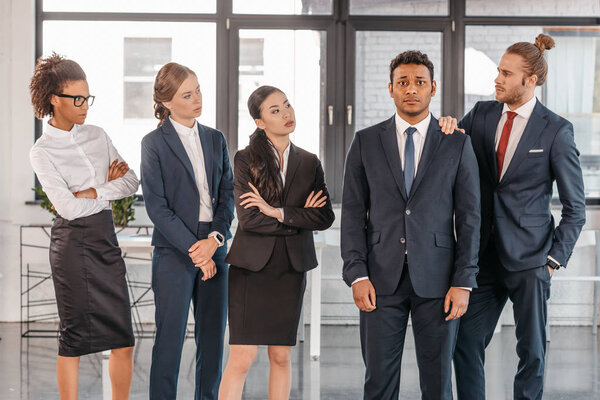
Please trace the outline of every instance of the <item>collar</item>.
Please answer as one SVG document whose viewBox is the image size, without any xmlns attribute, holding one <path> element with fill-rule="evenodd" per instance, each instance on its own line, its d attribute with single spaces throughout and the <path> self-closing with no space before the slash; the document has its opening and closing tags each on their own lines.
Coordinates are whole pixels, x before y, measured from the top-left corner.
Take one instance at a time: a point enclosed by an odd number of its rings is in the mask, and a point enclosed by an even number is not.
<svg viewBox="0 0 600 400">
<path fill-rule="evenodd" d="M 79 125 L 75 124 L 74 124 L 72 129 L 69 131 L 62 130 L 55 127 L 51 125 L 48 120 L 48 122 L 45 127 L 45 134 L 51 137 L 58 138 L 64 138 L 77 133 Z"/>
<path fill-rule="evenodd" d="M 395 115 L 395 119 L 396 129 L 398 133 L 404 134 L 407 128 L 411 127 L 411 126 L 416 128 L 418 133 L 420 133 L 425 139 L 430 123 L 432 117 L 430 112 L 422 121 L 412 125 L 399 116 L 399 115 L 396 111 Z"/>
<path fill-rule="evenodd" d="M 193 135 L 194 134 L 198 134 L 197 123 L 194 123 L 194 126 L 191 128 L 181 124 L 174 120 L 169 116 L 169 119 L 175 130 L 179 136 L 181 136 L 188 137 Z"/>
<path fill-rule="evenodd" d="M 529 119 L 534 109 L 537 100 L 535 96 L 534 95 L 531 99 L 518 108 L 514 110 L 510 110 L 510 109 L 507 104 L 504 104 L 503 107 L 502 114 L 504 114 L 509 111 L 511 111 L 515 112 L 521 117 L 527 120 Z"/>
<path fill-rule="evenodd" d="M 288 144 L 288 145 L 284 151 L 283 154 L 284 162 L 289 156 L 292 141 L 291 143 L 291 140 Z M 277 156 L 277 159 L 279 159 L 279 155 L 277 150 L 271 141 L 267 139 L 273 150 Z"/>
</svg>

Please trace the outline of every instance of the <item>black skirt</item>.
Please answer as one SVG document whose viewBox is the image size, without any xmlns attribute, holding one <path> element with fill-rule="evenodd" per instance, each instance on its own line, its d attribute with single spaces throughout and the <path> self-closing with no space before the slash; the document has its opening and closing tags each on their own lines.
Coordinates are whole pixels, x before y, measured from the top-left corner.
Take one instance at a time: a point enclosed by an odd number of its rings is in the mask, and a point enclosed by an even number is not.
<svg viewBox="0 0 600 400">
<path fill-rule="evenodd" d="M 270 259 L 262 270 L 255 272 L 233 266 L 229 270 L 229 321 L 230 345 L 277 345 L 294 346 L 296 342 L 297 332 L 306 284 L 305 273 L 296 271 L 292 267 L 288 257 L 285 238 L 278 236 Z"/>
<path fill-rule="evenodd" d="M 59 347 L 59 355 L 67 357 L 79 356 L 111 349 L 134 346 L 134 342 L 128 290 L 125 276 L 126 270 L 114 229 L 111 210 L 105 210 L 97 214 L 76 219 L 71 221 L 58 217 L 52 226 L 50 248 L 50 260 L 60 322 Z"/>
</svg>

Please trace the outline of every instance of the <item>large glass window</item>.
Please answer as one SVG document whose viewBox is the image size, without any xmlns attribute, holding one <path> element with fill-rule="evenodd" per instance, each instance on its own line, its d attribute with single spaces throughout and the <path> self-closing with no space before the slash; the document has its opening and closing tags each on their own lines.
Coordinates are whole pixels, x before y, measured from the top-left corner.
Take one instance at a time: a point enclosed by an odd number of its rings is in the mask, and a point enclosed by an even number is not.
<svg viewBox="0 0 600 400">
<path fill-rule="evenodd" d="M 216 118 L 216 23 L 131 22 L 45 21 L 43 54 L 47 55 L 56 52 L 78 62 L 86 72 L 91 94 L 95 95 L 96 99 L 85 123 L 97 125 L 105 129 L 119 152 L 139 176 L 140 154 L 140 145 L 142 137 L 156 128 L 158 121 L 154 118 L 152 94 L 154 78 L 161 66 L 170 61 L 174 61 L 189 67 L 196 72 L 203 94 L 203 115 L 198 119 L 201 123 L 214 127 Z M 73 32 L 86 32 L 82 35 L 74 35 Z"/>
<path fill-rule="evenodd" d="M 216 0 L 172 0 L 168 1 L 162 0 L 84 0 L 43 0 L 43 10 L 49 12 L 97 12 L 154 13 L 216 13 Z"/>
<path fill-rule="evenodd" d="M 356 36 L 356 76 L 355 91 L 356 113 L 356 131 L 380 122 L 394 115 L 395 107 L 388 90 L 388 84 L 390 80 L 389 66 L 392 59 L 402 51 L 417 49 L 427 54 L 434 65 L 434 78 L 437 82 L 437 93 L 432 99 L 430 109 L 434 116 L 439 117 L 441 110 L 442 86 L 442 65 L 441 61 L 442 47 L 442 34 L 438 32 L 373 31 L 357 31 Z"/>
<path fill-rule="evenodd" d="M 268 14 L 291 15 L 307 15 L 332 14 L 332 0 L 279 0 L 275 1 L 271 0 L 233 0 L 233 12 L 243 14 Z"/>
<path fill-rule="evenodd" d="M 350 0 L 350 14 L 363 15 L 392 15 L 407 16 L 430 15 L 448 15 L 448 0 Z"/>
<path fill-rule="evenodd" d="M 469 111 L 477 101 L 495 99 L 494 80 L 497 74 L 497 65 L 506 48 L 513 43 L 521 41 L 533 42 L 536 36 L 543 32 L 551 35 L 555 39 L 556 47 L 545 52 L 549 68 L 546 84 L 535 89 L 537 98 L 550 109 L 573 123 L 576 144 L 581 154 L 580 160 L 583 168 L 586 197 L 600 197 L 600 91 L 597 86 L 600 81 L 600 29 L 596 27 L 488 26 L 467 26 L 466 32 L 465 69 L 465 112 Z"/>
<path fill-rule="evenodd" d="M 511 0 L 496 1 L 484 0 L 466 0 L 466 15 L 489 16 L 504 16 L 537 17 L 547 16 L 566 17 L 600 15 L 600 2 L 597 0 L 539 0 L 533 1 Z"/>
<path fill-rule="evenodd" d="M 322 109 L 324 101 L 323 97 L 325 80 L 325 33 L 321 31 L 305 30 L 240 30 L 239 87 L 238 120 L 238 148 L 242 149 L 248 144 L 250 135 L 257 128 L 248 111 L 247 101 L 250 94 L 261 85 L 270 85 L 280 88 L 287 96 L 295 110 L 296 120 L 296 129 L 290 139 L 297 145 L 320 156 L 323 125 Z"/>
</svg>

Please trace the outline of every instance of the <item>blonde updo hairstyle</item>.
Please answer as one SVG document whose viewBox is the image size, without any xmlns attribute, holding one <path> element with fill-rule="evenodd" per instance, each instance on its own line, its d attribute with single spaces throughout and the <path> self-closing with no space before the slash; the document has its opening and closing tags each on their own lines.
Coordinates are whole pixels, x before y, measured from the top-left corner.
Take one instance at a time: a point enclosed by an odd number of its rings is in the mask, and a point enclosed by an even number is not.
<svg viewBox="0 0 600 400">
<path fill-rule="evenodd" d="M 545 50 L 550 50 L 555 46 L 555 42 L 551 36 L 544 34 L 539 34 L 536 38 L 534 43 L 524 42 L 519 42 L 512 45 L 507 48 L 506 53 L 519 55 L 523 58 L 525 65 L 526 73 L 528 77 L 534 75 L 538 76 L 536 85 L 540 86 L 544 84 L 546 80 L 548 71 L 548 65 L 544 56 Z"/>
<path fill-rule="evenodd" d="M 191 75 L 196 76 L 196 74 L 189 68 L 175 62 L 171 62 L 164 65 L 159 71 L 156 77 L 153 90 L 154 110 L 154 115 L 159 121 L 158 126 L 160 127 L 169 116 L 171 111 L 162 103 L 171 101 L 182 83 Z"/>
</svg>

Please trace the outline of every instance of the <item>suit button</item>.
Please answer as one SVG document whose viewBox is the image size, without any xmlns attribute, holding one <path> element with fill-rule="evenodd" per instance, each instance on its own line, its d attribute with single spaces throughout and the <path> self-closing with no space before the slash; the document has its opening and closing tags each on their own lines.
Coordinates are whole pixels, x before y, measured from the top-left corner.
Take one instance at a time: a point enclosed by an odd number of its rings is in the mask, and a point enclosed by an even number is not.
<svg viewBox="0 0 600 400">
<path fill-rule="evenodd" d="M 411 212 L 408 208 L 405 212 L 406 215 L 410 215 L 411 213 Z"/>
<path fill-rule="evenodd" d="M 212 198 L 212 203 L 215 203 L 216 201 L 216 199 L 214 198 Z"/>
<path fill-rule="evenodd" d="M 295 222 L 294 221 L 292 217 L 289 221 L 291 223 Z"/>
<path fill-rule="evenodd" d="M 291 229 L 287 229 L 289 230 L 287 231 L 291 233 L 293 231 Z"/>
<path fill-rule="evenodd" d="M 400 240 L 400 241 L 403 245 L 406 241 L 404 237 L 403 236 Z"/>
</svg>

